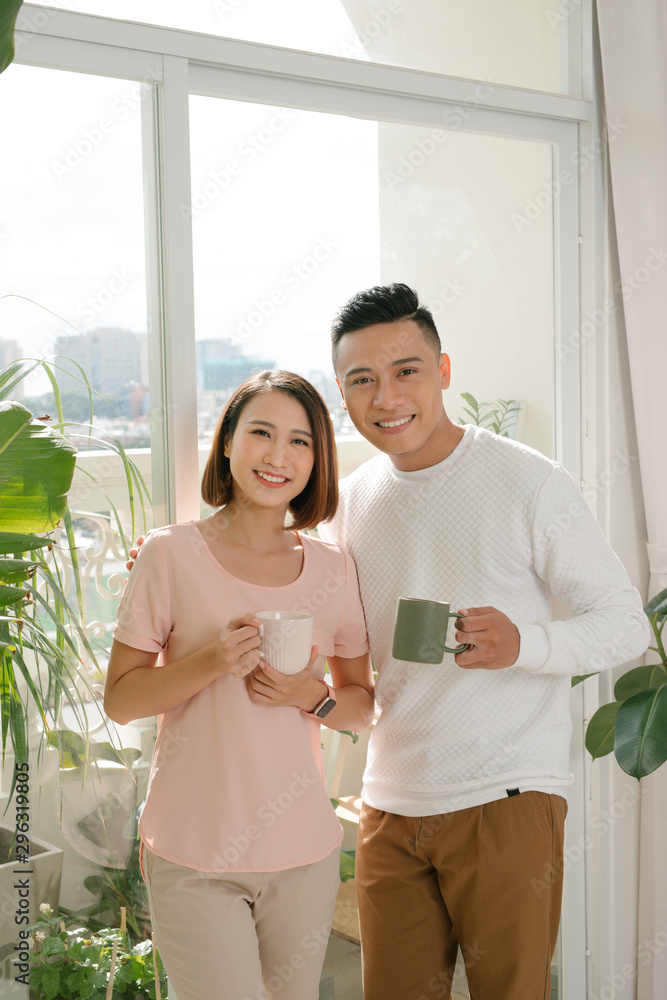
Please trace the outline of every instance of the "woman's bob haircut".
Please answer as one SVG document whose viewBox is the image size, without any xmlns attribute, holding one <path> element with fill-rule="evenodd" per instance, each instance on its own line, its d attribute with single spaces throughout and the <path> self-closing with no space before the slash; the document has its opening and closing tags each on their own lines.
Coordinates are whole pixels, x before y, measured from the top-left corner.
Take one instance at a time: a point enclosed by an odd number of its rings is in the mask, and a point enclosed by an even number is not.
<svg viewBox="0 0 667 1000">
<path fill-rule="evenodd" d="M 244 406 L 258 394 L 273 391 L 285 392 L 302 404 L 308 415 L 313 436 L 314 464 L 308 483 L 302 492 L 288 505 L 294 521 L 286 527 L 296 530 L 312 528 L 334 516 L 338 502 L 338 478 L 337 459 L 332 422 L 326 404 L 313 385 L 299 375 L 283 370 L 265 370 L 249 378 L 236 389 L 227 403 L 219 419 L 203 476 L 201 493 L 205 503 L 216 508 L 228 505 L 233 498 L 233 484 L 229 460 L 224 454 L 225 445 L 232 439 Z"/>
</svg>

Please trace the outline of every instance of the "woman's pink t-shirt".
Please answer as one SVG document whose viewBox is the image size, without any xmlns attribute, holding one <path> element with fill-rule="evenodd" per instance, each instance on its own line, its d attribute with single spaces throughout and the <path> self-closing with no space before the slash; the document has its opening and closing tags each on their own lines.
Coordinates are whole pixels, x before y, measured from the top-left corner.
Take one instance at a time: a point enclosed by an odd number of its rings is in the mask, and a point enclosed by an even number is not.
<svg viewBox="0 0 667 1000">
<path fill-rule="evenodd" d="M 343 834 L 323 783 L 319 722 L 294 707 L 268 707 L 250 701 L 245 681 L 228 674 L 219 678 L 184 703 L 160 716 L 146 802 L 140 821 L 141 839 L 152 852 L 174 863 L 204 871 L 272 871 L 311 863 L 324 857 L 339 845 Z M 281 587 L 264 587 L 238 580 L 220 565 L 194 522 L 157 529 L 148 534 L 128 581 L 113 630 L 114 638 L 132 647 L 160 654 L 157 666 L 182 659 L 213 641 L 233 617 L 269 610 L 306 610 L 314 615 L 314 640 L 320 654 L 312 673 L 321 679 L 326 656 L 356 657 L 369 649 L 354 563 L 339 547 L 302 534 L 303 569 L 295 582 Z"/>
</svg>

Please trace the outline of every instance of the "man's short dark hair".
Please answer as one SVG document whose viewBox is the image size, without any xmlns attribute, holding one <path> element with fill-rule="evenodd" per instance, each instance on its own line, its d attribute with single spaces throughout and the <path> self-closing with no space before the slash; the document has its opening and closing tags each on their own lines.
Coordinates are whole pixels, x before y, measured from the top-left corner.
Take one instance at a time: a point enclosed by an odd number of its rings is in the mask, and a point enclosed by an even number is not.
<svg viewBox="0 0 667 1000">
<path fill-rule="evenodd" d="M 398 322 L 404 320 L 413 320 L 419 327 L 428 343 L 439 357 L 442 352 L 440 338 L 431 311 L 420 305 L 417 293 L 407 285 L 402 283 L 393 283 L 389 285 L 379 285 L 355 294 L 339 310 L 334 318 L 331 329 L 332 355 L 335 370 L 337 366 L 338 345 L 343 336 L 377 324 Z"/>
</svg>

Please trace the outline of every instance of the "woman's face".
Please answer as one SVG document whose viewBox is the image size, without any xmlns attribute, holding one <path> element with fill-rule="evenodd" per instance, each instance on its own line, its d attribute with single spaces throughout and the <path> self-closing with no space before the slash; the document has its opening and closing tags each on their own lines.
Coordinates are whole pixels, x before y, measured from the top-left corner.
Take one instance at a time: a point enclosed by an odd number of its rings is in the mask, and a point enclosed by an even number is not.
<svg viewBox="0 0 667 1000">
<path fill-rule="evenodd" d="M 314 446 L 312 429 L 306 409 L 296 398 L 280 390 L 272 390 L 255 395 L 243 408 L 231 441 L 225 445 L 224 454 L 229 459 L 236 500 L 242 493 L 252 502 L 264 507 L 287 507 L 291 501 L 302 492 L 309 480 L 314 462 Z"/>
</svg>

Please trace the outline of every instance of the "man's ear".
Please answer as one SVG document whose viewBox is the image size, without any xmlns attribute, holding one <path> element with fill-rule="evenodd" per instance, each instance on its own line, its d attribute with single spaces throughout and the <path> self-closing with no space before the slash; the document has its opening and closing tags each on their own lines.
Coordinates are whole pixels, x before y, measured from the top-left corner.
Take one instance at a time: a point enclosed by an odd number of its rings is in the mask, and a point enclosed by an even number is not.
<svg viewBox="0 0 667 1000">
<path fill-rule="evenodd" d="M 451 365 L 449 356 L 444 352 L 440 357 L 440 363 L 439 365 L 441 373 L 441 386 L 443 390 L 449 388 L 451 375 Z"/>
<path fill-rule="evenodd" d="M 342 405 L 343 409 L 347 410 L 347 406 L 345 400 L 344 394 L 342 388 L 342 387 L 338 378 L 335 379 L 335 380 L 340 392 L 342 400 Z"/>
</svg>

